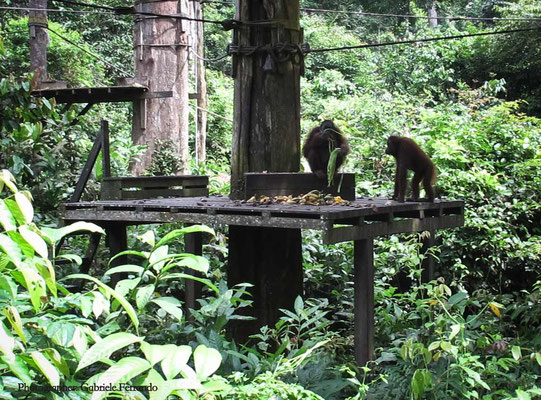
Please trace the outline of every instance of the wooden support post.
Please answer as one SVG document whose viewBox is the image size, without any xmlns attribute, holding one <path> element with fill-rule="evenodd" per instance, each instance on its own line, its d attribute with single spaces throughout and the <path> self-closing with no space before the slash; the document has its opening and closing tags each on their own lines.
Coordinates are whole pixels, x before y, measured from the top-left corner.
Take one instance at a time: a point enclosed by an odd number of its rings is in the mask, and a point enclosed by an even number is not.
<svg viewBox="0 0 541 400">
<path fill-rule="evenodd" d="M 197 309 L 197 299 L 201 298 L 202 292 L 202 283 L 193 280 L 187 279 L 185 281 L 185 305 L 184 303 L 185 314 L 188 320 L 191 320 L 189 309 Z M 186 234 L 184 238 L 185 240 L 185 252 L 196 255 L 202 255 L 202 232 L 193 232 L 195 233 Z M 202 276 L 199 272 L 189 269 L 187 273 L 197 276 Z"/>
<path fill-rule="evenodd" d="M 127 227 L 124 223 L 107 224 L 105 228 L 107 242 L 110 252 L 110 258 L 121 252 L 127 250 Z M 125 274 L 115 274 L 111 276 L 110 286 L 114 288 L 119 280 L 125 279 Z M 111 267 L 121 265 L 127 263 L 127 258 L 123 256 L 116 259 L 111 263 Z"/>
<path fill-rule="evenodd" d="M 109 128 L 109 123 L 105 120 L 101 120 L 102 146 L 102 173 L 104 178 L 111 177 L 110 149 Z"/>
<path fill-rule="evenodd" d="M 422 263 L 423 272 L 422 277 L 423 282 L 428 282 L 434 279 L 435 273 L 435 260 L 433 255 L 428 251 L 435 243 L 435 230 L 425 231 L 425 235 L 428 233 L 428 236 L 424 236 L 422 240 L 423 245 L 421 251 L 425 256 L 425 258 Z"/>
<path fill-rule="evenodd" d="M 359 366 L 363 366 L 369 361 L 373 359 L 374 343 L 374 276 L 373 253 L 373 238 L 354 241 L 354 349 L 356 362 Z"/>
<path fill-rule="evenodd" d="M 302 294 L 303 281 L 302 260 L 302 253 L 300 245 L 301 234 L 299 229 L 247 227 L 239 226 L 229 226 L 229 242 L 228 281 L 229 287 L 239 283 L 250 282 L 255 286 L 248 289 L 252 296 L 253 307 L 240 309 L 258 319 L 251 321 L 240 321 L 231 325 L 231 332 L 236 339 L 240 341 L 247 340 L 250 335 L 258 332 L 260 327 L 267 325 L 272 326 L 278 321 L 281 314 L 279 308 L 292 309 L 296 297 Z"/>
</svg>

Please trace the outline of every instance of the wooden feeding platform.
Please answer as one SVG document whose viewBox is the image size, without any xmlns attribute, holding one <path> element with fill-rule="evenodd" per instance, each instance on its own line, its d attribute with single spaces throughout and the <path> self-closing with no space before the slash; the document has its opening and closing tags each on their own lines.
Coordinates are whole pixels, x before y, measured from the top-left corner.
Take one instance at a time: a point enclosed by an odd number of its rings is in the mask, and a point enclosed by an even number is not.
<svg viewBox="0 0 541 400">
<path fill-rule="evenodd" d="M 251 173 L 245 175 L 245 200 L 233 200 L 225 196 L 208 196 L 208 176 L 130 177 L 111 177 L 110 170 L 108 138 L 108 124 L 104 121 L 70 201 L 61 206 L 62 219 L 66 222 L 83 221 L 93 222 L 105 228 L 111 256 L 127 249 L 127 225 L 181 222 L 189 224 L 228 225 L 228 257 L 227 272 L 229 285 L 245 282 L 253 283 L 252 293 L 253 305 L 249 312 L 257 319 L 233 325 L 233 334 L 239 340 L 246 339 L 264 325 L 271 325 L 278 320 L 281 308 L 290 308 L 297 295 L 302 295 L 302 253 L 300 237 L 302 229 L 321 230 L 324 244 L 354 241 L 354 337 L 355 359 L 362 366 L 373 357 L 374 313 L 374 287 L 373 238 L 390 234 L 427 231 L 431 234 L 423 240 L 425 249 L 433 245 L 435 231 L 464 225 L 464 201 L 437 200 L 433 203 L 423 202 L 397 202 L 382 198 L 355 197 L 355 174 L 339 174 L 332 187 L 312 174 L 284 173 Z M 100 201 L 80 201 L 83 191 L 100 151 L 104 151 L 102 159 L 104 176 Z M 290 197 L 314 190 L 330 193 L 329 198 L 339 203 L 330 205 L 296 204 Z M 186 280 L 185 306 L 187 311 L 196 307 L 196 299 L 201 296 L 201 287 L 190 280 Z M 185 251 L 194 254 L 202 254 L 202 233 L 190 233 L 185 236 Z M 81 269 L 87 271 L 100 239 L 98 234 L 93 234 Z M 257 202 L 258 195 L 277 200 L 275 196 L 287 196 L 289 203 Z M 433 273 L 433 258 L 428 255 L 424 266 L 430 279 Z M 128 261 L 120 257 L 113 261 L 112 266 Z"/>
<path fill-rule="evenodd" d="M 461 226 L 463 222 L 463 201 L 437 200 L 433 203 L 421 202 L 398 202 L 380 198 L 358 198 L 346 205 L 329 205 L 321 206 L 289 204 L 256 205 L 222 196 L 205 197 L 151 198 L 147 199 L 113 200 L 105 200 L 90 202 L 78 202 L 64 203 L 62 213 L 63 219 L 68 222 L 81 220 L 106 223 L 141 224 L 183 222 L 193 224 L 252 226 L 275 228 L 314 229 L 323 231 L 323 242 L 327 244 L 363 239 L 397 233 L 430 231 Z"/>
</svg>

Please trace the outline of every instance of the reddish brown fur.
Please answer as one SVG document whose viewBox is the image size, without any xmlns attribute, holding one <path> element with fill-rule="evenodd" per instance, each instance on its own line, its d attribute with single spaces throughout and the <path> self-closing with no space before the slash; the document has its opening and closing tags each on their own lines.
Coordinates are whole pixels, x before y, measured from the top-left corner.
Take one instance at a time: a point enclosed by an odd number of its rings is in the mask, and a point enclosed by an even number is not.
<svg viewBox="0 0 541 400">
<path fill-rule="evenodd" d="M 319 127 L 315 127 L 310 133 L 303 147 L 303 154 L 308 162 L 312 172 L 322 179 L 327 176 L 327 167 L 330 156 L 331 148 L 341 148 L 337 157 L 335 170 L 337 171 L 343 163 L 346 156 L 351 151 L 347 140 L 340 132 L 340 131 L 331 120 L 324 120 Z"/>
<path fill-rule="evenodd" d="M 422 181 L 428 200 L 433 203 L 435 195 L 433 185 L 436 179 L 436 170 L 434 165 L 429 156 L 410 138 L 395 136 L 390 136 L 387 141 L 387 148 L 385 153 L 395 156 L 396 162 L 396 169 L 393 200 L 397 200 L 403 202 L 405 198 L 407 179 L 407 171 L 410 170 L 414 171 L 414 176 L 412 180 L 412 195 L 413 201 L 419 201 L 425 199 L 419 199 L 419 184 Z"/>
</svg>

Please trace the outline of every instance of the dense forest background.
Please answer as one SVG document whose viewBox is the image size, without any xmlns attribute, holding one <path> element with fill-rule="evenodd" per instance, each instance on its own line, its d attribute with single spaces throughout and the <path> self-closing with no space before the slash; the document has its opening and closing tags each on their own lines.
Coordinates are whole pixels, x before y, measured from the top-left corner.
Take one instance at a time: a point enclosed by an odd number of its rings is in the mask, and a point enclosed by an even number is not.
<svg viewBox="0 0 541 400">
<path fill-rule="evenodd" d="M 53 249 L 61 237 L 77 229 L 100 230 L 87 224 L 57 230 L 59 207 L 70 195 L 104 116 L 111 122 L 113 173 L 123 176 L 143 149 L 131 144 L 131 104 L 99 103 L 75 125 L 77 105 L 68 110 L 50 100 L 31 98 L 27 15 L 18 2 L 6 0 L 0 11 L 0 180 L 4 195 L 0 205 L 0 355 L 0 398 L 95 399 L 116 394 L 84 391 L 25 391 L 20 385 L 85 385 L 129 382 L 136 385 L 157 384 L 159 391 L 119 391 L 118 398 L 247 399 L 524 399 L 540 397 L 541 349 L 541 202 L 541 30 L 414 44 L 308 54 L 301 89 L 301 119 L 303 136 L 322 119 L 333 119 L 347 136 L 353 150 L 343 170 L 357 173 L 357 195 L 390 197 L 395 161 L 383 153 L 388 134 L 412 136 L 432 158 L 438 169 L 437 197 L 465 200 L 465 227 L 437 233 L 438 280 L 422 283 L 420 265 L 424 257 L 418 235 L 396 235 L 375 240 L 376 360 L 360 368 L 354 364 L 352 348 L 352 245 L 323 246 L 317 233 L 303 232 L 305 293 L 275 326 L 266 327 L 247 344 L 236 343 L 225 334 L 228 321 L 240 318 L 236 311 L 251 304 L 246 286 L 226 287 L 227 227 L 197 228 L 207 233 L 203 257 L 185 256 L 181 239 L 187 229 L 176 225 L 130 228 L 130 265 L 106 272 L 110 256 L 102 248 L 89 275 L 75 275 L 88 240 L 80 236 L 69 238 L 58 255 Z M 303 0 L 301 18 L 305 41 L 314 49 L 505 30 L 541 27 L 541 4 L 535 0 L 413 1 Z M 49 12 L 49 27 L 78 46 L 50 33 L 48 70 L 52 78 L 66 80 L 73 86 L 112 85 L 115 78 L 133 70 L 132 18 L 52 1 L 50 7 L 88 12 Z M 227 194 L 232 125 L 233 91 L 230 58 L 225 56 L 232 34 L 208 23 L 205 29 L 209 107 L 208 158 L 204 164 L 190 163 L 192 173 L 210 175 L 212 193 Z M 193 321 L 187 324 L 179 298 L 184 286 L 186 266 L 206 273 L 206 292 Z M 232 1 L 205 1 L 204 16 L 219 21 L 235 16 Z M 174 174 L 177 162 L 164 147 L 149 173 Z M 98 164 L 85 199 L 97 199 L 101 171 Z M 109 288 L 111 274 L 128 271 L 132 276 Z M 111 6 L 132 6 L 125 0 L 103 0 L 90 3 Z M 74 278 L 89 281 L 82 293 L 72 286 Z"/>
</svg>

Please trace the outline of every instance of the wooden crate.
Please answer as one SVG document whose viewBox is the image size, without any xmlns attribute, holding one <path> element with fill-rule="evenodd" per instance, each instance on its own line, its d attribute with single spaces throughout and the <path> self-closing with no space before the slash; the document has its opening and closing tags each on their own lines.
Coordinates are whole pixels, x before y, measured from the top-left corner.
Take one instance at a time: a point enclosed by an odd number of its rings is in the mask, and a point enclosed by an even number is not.
<svg viewBox="0 0 541 400">
<path fill-rule="evenodd" d="M 162 197 L 191 197 L 208 196 L 208 176 L 155 176 L 151 177 L 107 177 L 103 179 L 101 187 L 101 200 L 151 199 Z"/>
<path fill-rule="evenodd" d="M 313 190 L 317 190 L 335 195 L 340 195 L 343 199 L 350 200 L 355 200 L 355 173 L 350 173 L 338 174 L 333 185 L 328 188 L 326 180 L 318 178 L 314 173 L 245 173 L 245 199 L 248 199 L 255 195 L 265 195 L 269 196 L 286 195 L 296 196 L 301 194 L 305 194 Z M 337 190 L 341 181 L 340 191 Z"/>
</svg>

